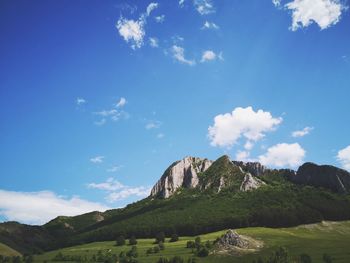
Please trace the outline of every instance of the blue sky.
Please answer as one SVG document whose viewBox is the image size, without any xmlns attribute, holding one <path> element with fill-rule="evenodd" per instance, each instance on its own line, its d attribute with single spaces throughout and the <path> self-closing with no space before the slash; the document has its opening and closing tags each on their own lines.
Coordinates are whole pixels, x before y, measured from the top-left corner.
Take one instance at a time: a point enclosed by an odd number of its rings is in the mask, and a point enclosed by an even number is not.
<svg viewBox="0 0 350 263">
<path fill-rule="evenodd" d="M 73 215 L 93 210 L 119 207 L 144 197 L 170 163 L 189 155 L 214 159 L 228 153 L 232 159 L 257 160 L 271 167 L 296 167 L 305 161 L 336 165 L 350 170 L 350 128 L 348 103 L 350 92 L 350 19 L 347 1 L 323 0 L 247 1 L 170 0 L 163 1 L 2 1 L 0 11 L 0 31 L 1 35 L 0 56 L 0 172 L 1 176 L 0 199 L 0 220 L 13 220 L 33 224 L 46 222 L 59 214 Z"/>
</svg>

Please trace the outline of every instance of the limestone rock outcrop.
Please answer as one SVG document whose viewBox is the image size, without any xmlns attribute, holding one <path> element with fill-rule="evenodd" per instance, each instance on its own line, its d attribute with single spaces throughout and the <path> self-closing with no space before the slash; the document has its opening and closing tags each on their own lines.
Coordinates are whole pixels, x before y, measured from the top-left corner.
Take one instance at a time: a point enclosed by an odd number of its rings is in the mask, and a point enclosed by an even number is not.
<svg viewBox="0 0 350 263">
<path fill-rule="evenodd" d="M 183 159 L 172 164 L 164 173 L 158 182 L 154 186 L 151 191 L 151 197 L 158 197 L 167 198 L 174 194 L 180 187 L 189 188 L 196 188 L 199 182 L 198 174 L 206 171 L 210 167 L 213 162 L 209 160 L 195 157 L 187 157 Z"/>
</svg>

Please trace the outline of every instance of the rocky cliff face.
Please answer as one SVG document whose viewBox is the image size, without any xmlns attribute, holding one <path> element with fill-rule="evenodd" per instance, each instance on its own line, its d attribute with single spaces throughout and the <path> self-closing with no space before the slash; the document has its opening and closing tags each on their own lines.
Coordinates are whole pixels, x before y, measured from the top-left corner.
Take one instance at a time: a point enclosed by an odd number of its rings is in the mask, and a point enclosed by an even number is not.
<svg viewBox="0 0 350 263">
<path fill-rule="evenodd" d="M 182 160 L 176 162 L 171 165 L 164 173 L 161 178 L 154 186 L 151 191 L 151 197 L 158 197 L 167 198 L 174 194 L 179 187 L 189 188 L 196 188 L 199 182 L 198 174 L 206 171 L 211 165 L 212 161 L 205 159 L 193 157 L 187 157 Z"/>
<path fill-rule="evenodd" d="M 333 166 L 327 165 L 322 165 L 320 166 L 313 163 L 305 163 L 300 167 L 295 175 L 290 177 L 290 180 L 295 183 L 300 184 L 308 185 L 325 188 L 333 191 L 339 193 L 350 193 L 350 173 L 342 169 Z"/>
<path fill-rule="evenodd" d="M 264 182 L 256 177 L 258 175 L 262 175 L 266 168 L 258 163 L 254 163 L 232 162 L 228 156 L 223 156 L 214 162 L 207 159 L 192 157 L 187 157 L 172 164 L 164 173 L 158 182 L 154 186 L 151 191 L 151 197 L 156 197 L 167 198 L 173 195 L 180 187 L 189 188 L 198 188 L 204 190 L 211 189 L 217 192 L 229 187 L 233 191 L 248 191 L 256 189 L 265 184 Z"/>
</svg>

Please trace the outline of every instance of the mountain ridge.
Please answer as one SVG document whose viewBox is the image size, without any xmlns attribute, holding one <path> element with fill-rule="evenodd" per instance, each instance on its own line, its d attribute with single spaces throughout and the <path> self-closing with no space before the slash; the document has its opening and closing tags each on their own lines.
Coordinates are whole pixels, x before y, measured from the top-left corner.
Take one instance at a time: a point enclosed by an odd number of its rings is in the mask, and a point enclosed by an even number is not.
<svg viewBox="0 0 350 263">
<path fill-rule="evenodd" d="M 214 161 L 203 158 L 192 157 L 188 156 L 181 160 L 175 162 L 168 167 L 155 185 L 149 197 L 128 205 L 124 208 L 108 210 L 104 212 L 97 211 L 71 217 L 60 216 L 41 226 L 29 226 L 17 223 L 0 223 L 0 242 L 6 244 L 22 253 L 33 253 L 65 246 L 96 241 L 114 240 L 118 235 L 144 237 L 154 237 L 158 232 L 163 231 L 168 235 L 175 232 L 181 235 L 193 235 L 230 228 L 253 226 L 267 226 L 271 227 L 290 226 L 307 223 L 313 223 L 325 220 L 343 220 L 350 219 L 350 200 L 348 179 L 350 175 L 347 171 L 331 166 L 325 167 L 310 163 L 303 164 L 297 171 L 286 169 L 270 169 L 258 163 L 252 162 L 248 163 L 233 161 L 227 156 L 223 156 Z"/>
</svg>

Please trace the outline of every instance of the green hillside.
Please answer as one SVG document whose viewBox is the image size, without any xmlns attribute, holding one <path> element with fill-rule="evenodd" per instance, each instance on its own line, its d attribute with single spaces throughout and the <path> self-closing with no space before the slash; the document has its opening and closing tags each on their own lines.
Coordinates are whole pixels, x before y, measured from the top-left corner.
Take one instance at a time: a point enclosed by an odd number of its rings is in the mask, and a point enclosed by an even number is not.
<svg viewBox="0 0 350 263">
<path fill-rule="evenodd" d="M 264 242 L 264 246 L 261 251 L 232 256 L 223 256 L 213 255 L 203 258 L 198 257 L 196 262 L 204 263 L 217 262 L 229 263 L 242 262 L 251 262 L 259 256 L 268 256 L 273 251 L 282 246 L 287 248 L 292 256 L 296 256 L 306 252 L 313 258 L 313 262 L 322 262 L 322 256 L 325 252 L 334 258 L 334 262 L 341 263 L 346 263 L 350 262 L 350 221 L 338 222 L 330 222 L 328 221 L 317 224 L 306 225 L 290 228 L 266 228 L 258 227 L 237 229 L 237 233 L 249 236 Z M 187 241 L 194 240 L 194 237 L 181 237 L 178 242 L 170 243 L 166 239 L 165 246 L 165 250 L 157 254 L 146 255 L 146 250 L 154 246 L 154 239 L 139 239 L 137 244 L 138 252 L 138 261 L 142 263 L 156 263 L 159 257 L 167 257 L 180 256 L 184 258 L 188 258 L 193 256 L 191 249 L 186 248 Z M 101 251 L 119 255 L 120 252 L 130 250 L 130 246 L 125 245 L 120 247 L 116 246 L 113 240 L 108 242 L 96 242 L 67 248 L 49 252 L 42 255 L 35 256 L 35 262 L 48 262 L 60 252 L 64 255 L 77 255 L 89 257 Z M 222 235 L 225 231 L 221 231 L 203 235 L 201 235 L 201 240 L 204 242 L 208 240 L 213 241 L 218 237 Z"/>
<path fill-rule="evenodd" d="M 15 250 L 4 244 L 0 243 L 0 255 L 3 256 L 20 256 L 21 254 Z"/>
</svg>

